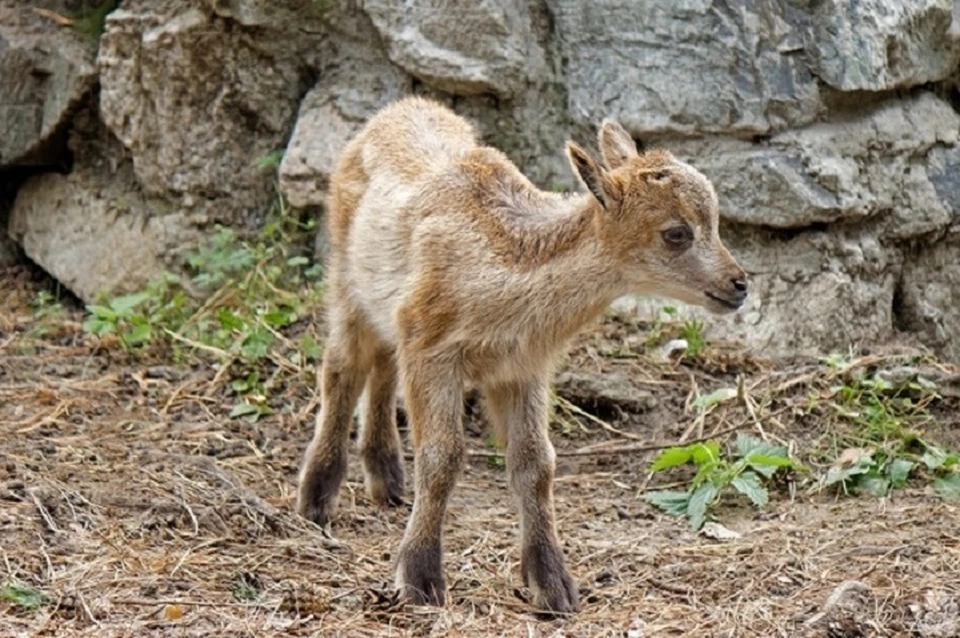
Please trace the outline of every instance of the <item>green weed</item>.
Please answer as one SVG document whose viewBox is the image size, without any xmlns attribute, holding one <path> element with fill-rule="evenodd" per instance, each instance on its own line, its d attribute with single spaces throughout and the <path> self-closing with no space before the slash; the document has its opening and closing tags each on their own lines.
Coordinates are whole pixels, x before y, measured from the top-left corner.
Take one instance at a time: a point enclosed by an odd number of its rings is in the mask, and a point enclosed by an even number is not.
<svg viewBox="0 0 960 638">
<path fill-rule="evenodd" d="M 688 320 L 683 325 L 680 332 L 681 336 L 687 343 L 686 354 L 692 357 L 698 356 L 706 347 L 705 332 L 705 327 L 703 322 L 698 320 Z"/>
<path fill-rule="evenodd" d="M 655 473 L 680 466 L 693 465 L 697 471 L 686 491 L 653 491 L 645 496 L 646 500 L 669 514 L 687 516 L 692 529 L 699 530 L 706 521 L 709 511 L 725 493 L 738 493 L 744 495 L 757 507 L 765 507 L 770 499 L 766 483 L 781 469 L 804 470 L 802 465 L 790 457 L 787 449 L 741 433 L 737 438 L 733 460 L 727 458 L 716 441 L 700 442 L 685 446 L 666 449 L 655 459 L 650 469 Z"/>
<path fill-rule="evenodd" d="M 677 317 L 677 309 L 672 306 L 664 306 L 652 324 L 648 331 L 647 337 L 644 342 L 644 348 L 651 349 L 660 346 L 669 339 L 668 330 L 668 326 Z M 667 320 L 662 319 L 662 315 L 667 315 Z"/>
<path fill-rule="evenodd" d="M 922 426 L 933 419 L 928 410 L 930 404 L 939 399 L 933 384 L 920 377 L 896 385 L 874 373 L 849 377 L 823 395 L 812 394 L 808 401 L 810 409 L 817 409 L 822 404 L 852 428 L 852 434 L 840 436 L 837 447 L 842 448 L 822 482 L 823 487 L 834 486 L 847 494 L 863 491 L 885 497 L 891 490 L 904 487 L 911 478 L 920 477 L 928 480 L 937 494 L 946 499 L 958 498 L 960 485 L 960 453 L 945 449 L 921 435 Z M 847 364 L 845 358 L 834 355 L 823 360 L 832 370 L 842 370 Z"/>
<path fill-rule="evenodd" d="M 495 469 L 502 469 L 506 466 L 505 457 L 499 454 L 487 457 L 487 466 Z M 484 442 L 489 450 L 496 451 L 500 449 L 500 447 L 496 439 L 492 434 L 489 434 L 485 437 Z"/>
<path fill-rule="evenodd" d="M 678 326 L 678 311 L 676 307 L 670 306 L 664 306 L 650 327 L 644 343 L 645 349 L 651 349 L 661 346 L 671 339 L 678 337 L 686 341 L 687 345 L 683 353 L 690 357 L 695 357 L 704 351 L 707 345 L 705 334 L 706 327 L 703 321 L 693 319 L 685 321 Z"/>
<path fill-rule="evenodd" d="M 218 227 L 205 243 L 187 257 L 188 279 L 168 274 L 135 293 L 104 299 L 88 306 L 84 330 L 93 335 L 115 335 L 125 349 L 137 356 L 162 351 L 181 361 L 190 356 L 212 357 L 220 367 L 233 367 L 232 388 L 238 399 L 230 415 L 255 420 L 272 412 L 269 403 L 270 388 L 284 370 L 297 370 L 322 358 L 322 345 L 308 332 L 295 339 L 286 335 L 304 314 L 317 310 L 322 299 L 322 287 L 317 280 L 323 271 L 296 250 L 316 231 L 314 219 L 303 222 L 295 218 L 283 199 L 279 198 L 258 235 L 243 239 L 231 228 Z M 267 374 L 266 362 L 273 363 L 274 375 Z"/>
<path fill-rule="evenodd" d="M 24 349 L 31 350 L 34 342 L 51 336 L 60 329 L 65 310 L 59 297 L 59 287 L 55 293 L 45 290 L 39 291 L 33 301 L 33 322 L 30 327 L 23 335 Z"/>
<path fill-rule="evenodd" d="M 257 167 L 261 169 L 275 168 L 279 166 L 284 155 L 285 149 L 277 149 L 270 152 L 258 159 L 256 163 Z"/>
</svg>

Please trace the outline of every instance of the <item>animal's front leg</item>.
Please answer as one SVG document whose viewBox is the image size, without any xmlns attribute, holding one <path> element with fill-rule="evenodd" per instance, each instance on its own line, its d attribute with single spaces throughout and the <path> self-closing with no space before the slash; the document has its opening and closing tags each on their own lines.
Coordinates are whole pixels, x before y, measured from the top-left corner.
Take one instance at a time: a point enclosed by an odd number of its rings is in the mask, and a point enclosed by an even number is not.
<svg viewBox="0 0 960 638">
<path fill-rule="evenodd" d="M 502 439 L 507 441 L 507 468 L 509 479 L 520 509 L 521 544 L 521 570 L 524 581 L 533 591 L 535 605 L 554 612 L 569 613 L 579 610 L 578 591 L 565 563 L 556 532 L 553 498 L 553 485 L 555 452 L 548 436 L 549 391 L 546 380 L 541 378 L 527 382 L 493 386 L 485 389 L 487 410 Z"/>
<path fill-rule="evenodd" d="M 396 585 L 406 599 L 416 604 L 443 604 L 446 588 L 442 565 L 442 528 L 447 502 L 461 470 L 465 455 L 465 445 L 462 427 L 463 397 L 462 384 L 452 367 L 403 356 L 400 364 L 404 367 L 404 394 L 415 454 L 414 482 L 415 492 L 413 510 L 399 551 L 396 572 Z"/>
</svg>

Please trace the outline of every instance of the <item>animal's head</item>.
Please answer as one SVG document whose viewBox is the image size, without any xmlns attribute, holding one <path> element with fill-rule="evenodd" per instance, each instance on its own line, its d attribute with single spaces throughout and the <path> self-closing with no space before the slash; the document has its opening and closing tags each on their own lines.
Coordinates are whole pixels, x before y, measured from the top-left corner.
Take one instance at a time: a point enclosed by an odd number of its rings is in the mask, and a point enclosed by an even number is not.
<svg viewBox="0 0 960 638">
<path fill-rule="evenodd" d="M 663 150 L 639 151 L 633 139 L 620 124 L 606 120 L 599 131 L 599 143 L 604 165 L 600 164 L 589 152 L 572 142 L 567 143 L 567 153 L 575 173 L 603 208 L 598 220 L 602 242 L 634 292 L 667 296 L 720 313 L 736 311 L 748 296 L 746 274 L 721 241 L 718 231 L 719 219 L 718 199 L 710 182 L 702 173 Z"/>
</svg>

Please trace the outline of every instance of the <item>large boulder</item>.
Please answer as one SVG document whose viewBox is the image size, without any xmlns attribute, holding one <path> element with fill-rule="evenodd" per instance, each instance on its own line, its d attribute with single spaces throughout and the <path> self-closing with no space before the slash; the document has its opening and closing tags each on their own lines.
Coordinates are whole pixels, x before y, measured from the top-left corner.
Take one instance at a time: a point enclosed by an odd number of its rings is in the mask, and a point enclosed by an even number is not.
<svg viewBox="0 0 960 638">
<path fill-rule="evenodd" d="M 897 302 L 898 328 L 915 333 L 928 345 L 938 350 L 955 361 L 960 361 L 960 284 L 960 223 L 947 230 L 947 234 L 939 241 L 916 244 L 907 251 Z"/>
<path fill-rule="evenodd" d="M 806 47 L 814 62 L 813 71 L 823 81 L 833 88 L 845 91 L 879 91 L 918 85 L 945 79 L 955 72 L 960 58 L 960 30 L 954 22 L 955 3 L 951 0 L 864 0 L 854 3 L 844 0 L 826 0 L 812 4 L 813 8 L 806 37 Z"/>
<path fill-rule="evenodd" d="M 19 189 L 10 214 L 9 233 L 19 244 L 30 259 L 41 266 L 80 298 L 89 302 L 105 291 L 120 293 L 140 288 L 173 264 L 179 252 L 197 238 L 196 224 L 205 220 L 191 219 L 162 200 L 144 195 L 139 187 L 129 158 L 122 147 L 99 123 L 92 109 L 85 109 L 75 119 L 69 146 L 78 159 L 70 174 L 48 173 L 29 177 Z"/>
<path fill-rule="evenodd" d="M 279 175 L 281 189 L 291 204 L 299 208 L 319 207 L 323 205 L 332 171 L 341 151 L 366 120 L 381 107 L 411 92 L 411 79 L 384 60 L 357 52 L 355 57 L 317 83 L 302 100 L 296 122 L 280 166 Z"/>
<path fill-rule="evenodd" d="M 904 237 L 920 235 L 946 226 L 951 220 L 951 202 L 939 195 L 935 183 L 947 188 L 949 160 L 936 162 L 933 170 L 944 177 L 927 178 L 927 155 L 953 147 L 960 138 L 960 116 L 949 103 L 928 92 L 904 99 L 888 99 L 862 109 L 856 115 L 845 113 L 829 121 L 779 134 L 762 145 L 734 141 L 708 145 L 694 143 L 678 146 L 682 156 L 698 166 L 715 182 L 724 218 L 740 224 L 798 230 L 812 225 L 842 221 L 851 222 L 881 216 L 890 227 L 888 234 Z"/>
<path fill-rule="evenodd" d="M 267 28 L 249 30 L 194 3 L 176 3 L 173 11 L 162 12 L 150 2 L 128 3 L 108 17 L 98 56 L 100 71 L 100 116 L 130 153 L 138 182 L 144 193 L 174 201 L 188 208 L 214 205 L 226 220 L 236 221 L 265 206 L 272 193 L 272 173 L 259 168 L 259 161 L 282 148 L 292 126 L 308 68 L 297 54 L 297 37 Z M 286 25 L 296 33 L 298 25 Z"/>
<path fill-rule="evenodd" d="M 707 0 L 654 0 L 640 3 L 629 0 L 551 0 L 556 16 L 557 36 L 568 61 L 566 70 L 571 115 L 577 122 L 594 123 L 613 115 L 634 132 L 698 133 L 712 132 L 736 135 L 757 135 L 813 121 L 822 110 L 818 85 L 802 54 L 802 35 L 791 26 L 787 3 L 773 3 L 757 0 L 717 3 Z"/>
<path fill-rule="evenodd" d="M 0 122 L 0 169 L 16 166 L 57 164 L 62 161 L 64 133 L 71 115 L 96 83 L 96 68 L 94 62 L 94 50 L 89 41 L 75 31 L 62 28 L 34 12 L 29 3 L 5 1 L 0 3 Z"/>
<path fill-rule="evenodd" d="M 392 0 L 366 0 L 362 6 L 380 34 L 390 60 L 412 76 L 439 90 L 454 94 L 467 95 L 490 93 L 502 97 L 516 96 L 527 88 L 530 77 L 544 72 L 544 54 L 533 35 L 531 16 L 527 3 L 510 0 L 455 0 L 441 3 L 421 1 L 399 3 Z"/>
</svg>

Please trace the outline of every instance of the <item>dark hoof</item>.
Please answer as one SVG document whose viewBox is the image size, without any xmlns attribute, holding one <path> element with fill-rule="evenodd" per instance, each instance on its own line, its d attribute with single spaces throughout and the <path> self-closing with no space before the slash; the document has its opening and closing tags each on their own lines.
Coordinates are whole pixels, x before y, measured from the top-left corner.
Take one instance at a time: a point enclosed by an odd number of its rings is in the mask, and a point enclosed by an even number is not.
<svg viewBox="0 0 960 638">
<path fill-rule="evenodd" d="M 340 488 L 346 473 L 346 464 L 341 458 L 335 461 L 322 463 L 315 462 L 305 469 L 302 474 L 299 486 L 296 506 L 298 514 L 322 527 L 329 523 L 335 511 Z"/>
<path fill-rule="evenodd" d="M 530 588 L 533 594 L 533 604 L 543 610 L 557 614 L 571 614 L 580 610 L 579 594 L 576 586 L 566 567 L 562 552 L 557 546 L 551 543 L 532 545 L 524 549 L 521 560 L 521 568 L 524 584 Z"/>
<path fill-rule="evenodd" d="M 365 480 L 368 493 L 371 499 L 376 503 L 383 506 L 398 507 L 406 504 L 404 496 L 404 472 L 402 463 L 398 454 L 381 455 L 372 457 L 365 455 L 364 460 Z"/>
<path fill-rule="evenodd" d="M 441 548 L 438 544 L 414 549 L 407 549 L 401 548 L 398 558 L 397 568 L 396 585 L 402 598 L 410 604 L 443 606 L 445 599 L 446 585 L 442 570 L 441 555 Z"/>
</svg>

